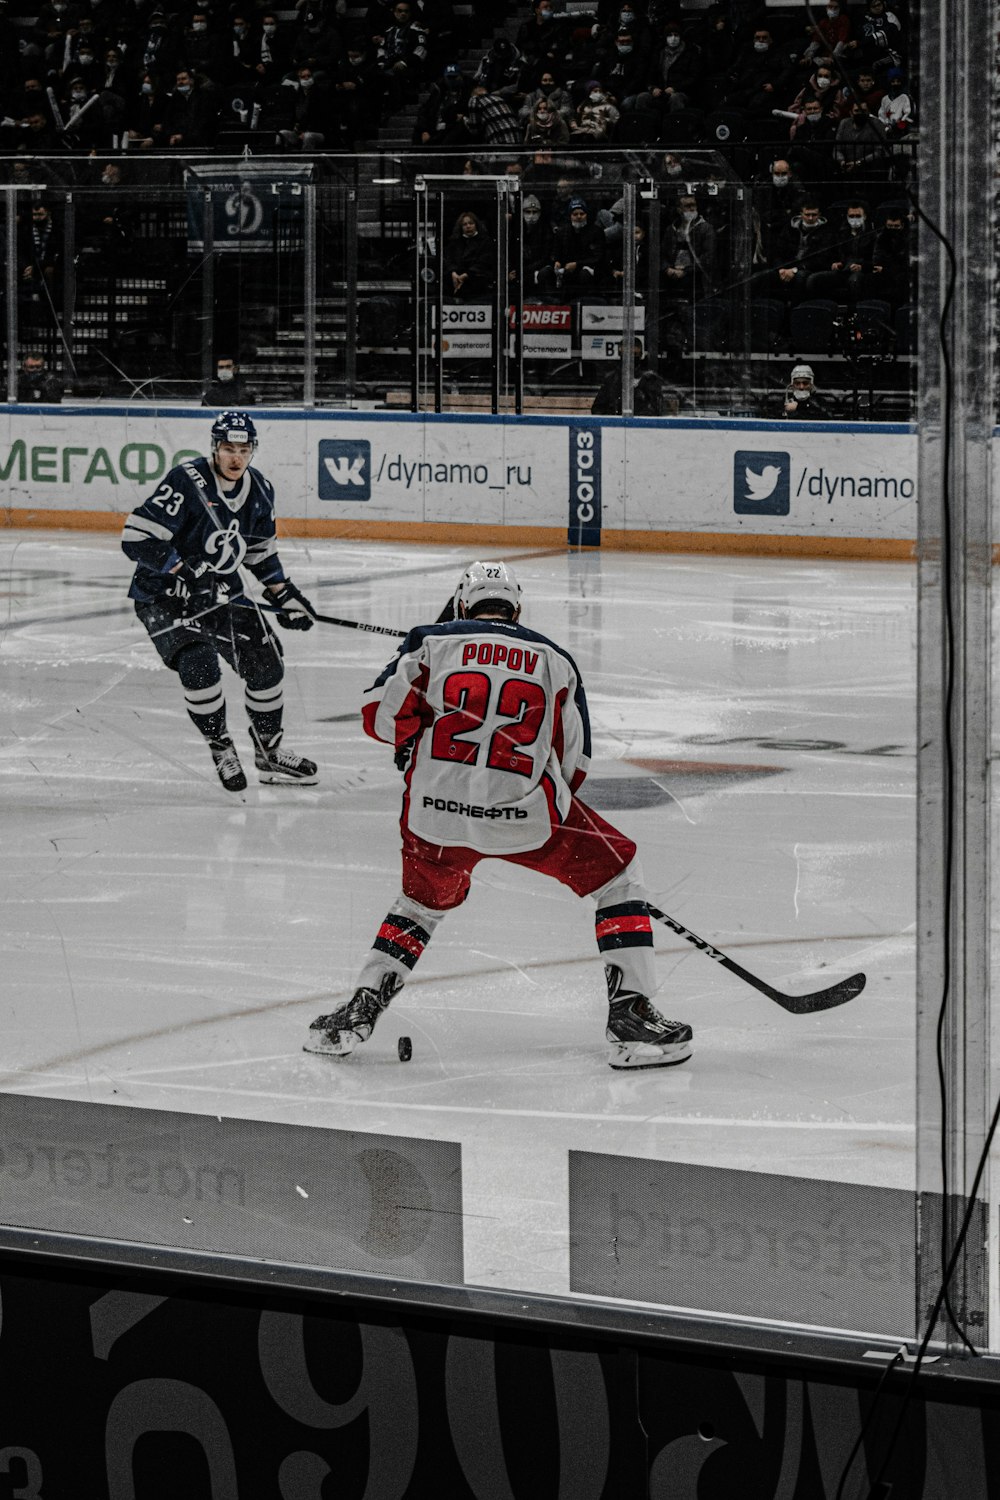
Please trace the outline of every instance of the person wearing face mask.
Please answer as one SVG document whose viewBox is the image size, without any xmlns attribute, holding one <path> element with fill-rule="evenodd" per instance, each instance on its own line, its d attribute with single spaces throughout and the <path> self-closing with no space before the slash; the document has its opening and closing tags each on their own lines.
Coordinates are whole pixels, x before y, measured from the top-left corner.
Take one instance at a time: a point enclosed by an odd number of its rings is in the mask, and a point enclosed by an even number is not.
<svg viewBox="0 0 1000 1500">
<path fill-rule="evenodd" d="M 877 71 L 892 66 L 901 65 L 905 41 L 902 20 L 888 6 L 885 0 L 869 0 L 855 30 L 855 37 L 845 46 L 845 52 L 855 65 L 865 65 Z"/>
<path fill-rule="evenodd" d="M 524 196 L 522 204 L 522 244 L 524 275 L 524 295 L 529 296 L 535 291 L 539 274 L 550 262 L 552 233 L 538 197 L 530 193 Z M 515 268 L 510 276 L 512 283 L 516 284 L 517 272 Z"/>
<path fill-rule="evenodd" d="M 810 17 L 805 29 L 809 41 L 803 53 L 803 61 L 821 58 L 838 58 L 843 53 L 852 33 L 851 19 L 842 0 L 827 0 L 827 4 L 817 4 L 814 9 L 814 17 Z"/>
<path fill-rule="evenodd" d="M 798 363 L 792 369 L 789 384 L 784 393 L 782 415 L 784 419 L 795 420 L 824 420 L 829 418 L 830 414 L 825 402 L 817 396 L 813 368 L 805 363 Z"/>
<path fill-rule="evenodd" d="M 547 292 L 553 292 L 560 298 L 578 297 L 594 291 L 600 292 L 608 279 L 606 242 L 604 231 L 591 221 L 587 202 L 579 197 L 573 197 L 569 204 L 569 223 L 557 226 L 553 232 L 550 264 L 539 273 L 538 286 Z"/>
<path fill-rule="evenodd" d="M 635 111 L 638 94 L 642 91 L 648 71 L 648 57 L 637 44 L 635 36 L 630 30 L 622 30 L 614 37 L 610 46 L 601 53 L 593 70 L 603 89 L 616 100 L 622 113 Z"/>
<path fill-rule="evenodd" d="M 599 80 L 593 79 L 586 84 L 584 98 L 577 110 L 575 118 L 570 126 L 570 135 L 577 139 L 585 139 L 597 142 L 605 142 L 609 140 L 620 117 L 616 103 L 602 87 Z"/>
<path fill-rule="evenodd" d="M 861 296 L 873 259 L 874 235 L 869 223 L 866 206 L 859 200 L 847 205 L 843 222 L 836 231 L 831 246 L 832 256 L 828 267 L 809 275 L 806 291 L 809 298 L 828 298 L 838 301 L 855 301 Z"/>
<path fill-rule="evenodd" d="M 680 19 L 670 19 L 665 24 L 663 31 L 663 44 L 649 66 L 644 87 L 640 89 L 635 99 L 635 111 L 642 113 L 653 112 L 657 117 L 698 105 L 704 78 L 704 60 L 700 49 L 682 34 Z"/>
<path fill-rule="evenodd" d="M 789 220 L 801 200 L 804 190 L 802 182 L 787 159 L 779 156 L 769 163 L 753 189 L 753 206 L 759 246 L 759 257 L 769 263 L 786 231 Z"/>
<path fill-rule="evenodd" d="M 875 235 L 870 271 L 863 284 L 863 296 L 887 301 L 894 310 L 913 299 L 915 290 L 914 269 L 911 263 L 910 225 L 908 217 L 901 210 L 885 209 L 882 226 Z"/>
<path fill-rule="evenodd" d="M 103 86 L 104 70 L 96 55 L 94 42 L 91 37 L 83 38 L 78 35 L 75 47 L 71 48 L 70 64 L 66 70 L 62 81 L 64 85 L 72 78 L 80 79 L 90 94 L 99 91 Z"/>
<path fill-rule="evenodd" d="M 792 123 L 789 132 L 790 145 L 788 157 L 805 182 L 828 181 L 834 172 L 834 149 L 838 125 L 823 112 L 821 103 L 815 99 L 806 99 L 802 112 Z"/>
<path fill-rule="evenodd" d="M 536 0 L 532 13 L 521 25 L 516 33 L 515 44 L 520 55 L 529 63 L 539 67 L 551 67 L 559 63 L 564 57 L 567 45 L 567 23 L 565 15 L 556 15 L 553 0 Z"/>
<path fill-rule="evenodd" d="M 197 83 L 193 75 L 181 68 L 175 75 L 174 87 L 167 100 L 162 135 L 166 146 L 176 149 L 187 149 L 213 145 L 218 126 L 218 110 L 212 95 Z"/>
<path fill-rule="evenodd" d="M 216 409 L 253 407 L 260 403 L 257 393 L 249 389 L 239 370 L 238 362 L 232 354 L 224 353 L 217 356 L 215 377 L 205 389 L 201 402 L 202 406 Z"/>
<path fill-rule="evenodd" d="M 254 38 L 254 70 L 259 84 L 269 85 L 278 80 L 290 65 L 291 43 L 284 33 L 276 11 L 267 10 L 261 14 L 259 30 Z"/>
<path fill-rule="evenodd" d="M 184 30 L 179 47 L 181 64 L 186 70 L 216 80 L 223 78 L 228 70 L 224 50 L 224 45 L 213 29 L 207 11 L 196 8 Z"/>
<path fill-rule="evenodd" d="M 789 112 L 799 115 L 803 113 L 806 101 L 814 99 L 819 102 L 824 116 L 838 123 L 851 110 L 847 93 L 833 67 L 821 62 L 815 69 L 808 81 L 788 106 Z"/>
<path fill-rule="evenodd" d="M 633 388 L 632 415 L 638 418 L 677 415 L 680 405 L 680 393 L 665 382 L 646 359 L 641 339 L 636 338 L 633 347 Z M 617 362 L 598 390 L 591 407 L 591 414 L 617 416 L 622 415 L 622 368 Z"/>
<path fill-rule="evenodd" d="M 281 144 L 285 149 L 311 152 L 319 149 L 331 139 L 334 131 L 334 107 L 332 91 L 325 79 L 316 77 L 309 65 L 302 65 L 284 80 L 281 86 L 281 93 L 286 103 L 287 114 L 285 123 L 277 132 Z"/>
<path fill-rule="evenodd" d="M 130 146 L 149 151 L 162 143 L 167 111 L 167 97 L 161 90 L 155 76 L 147 72 L 141 75 L 137 88 L 127 102 L 126 113 L 126 127 Z"/>
<path fill-rule="evenodd" d="M 887 91 L 878 108 L 877 117 L 890 141 L 899 138 L 909 132 L 915 122 L 915 111 L 912 96 L 906 86 L 902 70 L 896 66 L 887 71 Z"/>
<path fill-rule="evenodd" d="M 430 88 L 418 107 L 414 133 L 414 145 L 448 145 L 468 139 L 464 121 L 469 101 L 471 86 L 457 63 L 449 63 L 445 67 L 440 78 Z"/>
<path fill-rule="evenodd" d="M 833 154 L 840 172 L 851 179 L 875 180 L 885 178 L 890 160 L 885 131 L 880 121 L 871 117 L 864 103 L 854 100 L 849 114 L 841 121 L 837 128 Z"/>
<path fill-rule="evenodd" d="M 349 148 L 361 141 L 373 140 L 377 136 L 383 107 L 383 81 L 365 37 L 359 34 L 348 38 L 345 52 L 333 69 L 333 101 L 337 116 L 341 144 Z M 464 136 L 464 130 L 457 122 L 458 140 Z"/>
<path fill-rule="evenodd" d="M 712 295 L 715 287 L 717 250 L 715 230 L 701 214 L 694 194 L 684 193 L 678 198 L 675 218 L 664 234 L 663 247 L 663 273 L 665 289 L 673 297 L 688 301 Z"/>
<path fill-rule="evenodd" d="M 536 86 L 527 93 L 519 111 L 519 117 L 526 126 L 535 107 L 543 100 L 568 123 L 574 112 L 572 97 L 568 90 L 557 81 L 557 75 L 551 68 L 542 68 Z"/>
<path fill-rule="evenodd" d="M 38 352 L 28 352 L 23 356 L 17 380 L 16 400 L 20 404 L 61 404 L 63 397 L 63 381 L 57 374 L 49 369 L 44 355 Z"/>
<path fill-rule="evenodd" d="M 60 109 L 64 122 L 64 133 L 69 145 L 74 149 L 94 151 L 111 148 L 111 134 L 100 106 L 100 99 L 93 89 L 89 88 L 81 76 L 77 75 L 70 78 L 60 100 Z"/>
<path fill-rule="evenodd" d="M 746 109 L 751 115 L 760 116 L 768 114 L 786 98 L 794 81 L 794 66 L 790 60 L 787 51 L 776 44 L 773 34 L 766 26 L 759 25 L 754 29 L 750 50 L 741 57 L 724 83 L 724 107 Z"/>
<path fill-rule="evenodd" d="M 783 234 L 777 238 L 767 269 L 751 277 L 751 283 L 755 294 L 780 298 L 794 304 L 805 297 L 810 275 L 828 269 L 832 260 L 832 229 L 822 212 L 817 198 L 808 193 L 803 197 L 799 210 L 791 215 Z"/>
<path fill-rule="evenodd" d="M 443 259 L 445 295 L 454 301 L 467 303 L 487 300 L 495 283 L 496 259 L 493 243 L 487 235 L 482 221 L 472 211 L 464 211 L 459 217 L 445 246 Z"/>
<path fill-rule="evenodd" d="M 524 141 L 531 145 L 562 146 L 568 141 L 570 132 L 566 121 L 551 105 L 548 100 L 543 98 L 533 108 L 525 128 Z"/>
</svg>

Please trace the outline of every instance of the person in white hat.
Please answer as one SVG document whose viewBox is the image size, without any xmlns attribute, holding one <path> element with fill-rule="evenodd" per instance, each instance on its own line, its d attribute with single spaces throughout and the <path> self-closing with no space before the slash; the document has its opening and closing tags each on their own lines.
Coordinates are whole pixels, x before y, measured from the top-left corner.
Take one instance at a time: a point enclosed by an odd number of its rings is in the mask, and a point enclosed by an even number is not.
<svg viewBox="0 0 1000 1500">
<path fill-rule="evenodd" d="M 817 399 L 814 374 L 812 367 L 805 363 L 797 363 L 792 370 L 789 384 L 785 393 L 783 414 L 786 419 L 824 420 L 829 415 L 822 400 Z"/>
</svg>

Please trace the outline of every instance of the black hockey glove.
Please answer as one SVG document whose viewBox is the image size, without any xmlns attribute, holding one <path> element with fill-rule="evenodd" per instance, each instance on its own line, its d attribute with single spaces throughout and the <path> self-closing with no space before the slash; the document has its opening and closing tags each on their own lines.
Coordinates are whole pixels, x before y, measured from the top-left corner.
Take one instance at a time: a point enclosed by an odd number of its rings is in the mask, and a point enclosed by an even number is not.
<svg viewBox="0 0 1000 1500">
<path fill-rule="evenodd" d="M 179 568 L 169 576 L 170 580 L 168 595 L 181 601 L 186 614 L 197 615 L 229 603 L 231 595 L 230 584 L 226 579 L 214 571 L 209 563 L 203 560 L 197 563 L 183 562 Z"/>
<path fill-rule="evenodd" d="M 397 747 L 394 754 L 394 762 L 397 769 L 404 774 L 408 770 L 418 739 L 418 735 L 414 734 Z"/>
<path fill-rule="evenodd" d="M 285 629 L 309 630 L 315 622 L 312 617 L 315 612 L 312 606 L 290 580 L 285 580 L 279 587 L 271 590 L 271 598 L 280 606 L 280 611 L 277 615 L 277 623 Z"/>
</svg>

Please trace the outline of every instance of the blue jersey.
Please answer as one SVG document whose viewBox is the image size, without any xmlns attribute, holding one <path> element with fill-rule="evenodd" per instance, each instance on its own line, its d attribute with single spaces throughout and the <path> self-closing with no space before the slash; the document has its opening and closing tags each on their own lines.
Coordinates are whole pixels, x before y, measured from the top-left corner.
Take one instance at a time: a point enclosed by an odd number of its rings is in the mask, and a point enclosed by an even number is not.
<svg viewBox="0 0 1000 1500">
<path fill-rule="evenodd" d="M 207 457 L 184 462 L 169 471 L 154 493 L 130 514 L 123 529 L 122 546 L 126 555 L 137 564 L 128 596 L 143 603 L 162 597 L 168 588 L 167 576 L 182 561 L 196 566 L 205 561 L 218 574 L 235 575 L 240 566 L 246 566 L 263 585 L 281 583 L 286 577 L 278 557 L 274 515 L 274 491 L 270 481 L 250 466 L 235 486 L 226 488 Z M 238 596 L 238 581 L 233 578 L 232 598 Z"/>
</svg>

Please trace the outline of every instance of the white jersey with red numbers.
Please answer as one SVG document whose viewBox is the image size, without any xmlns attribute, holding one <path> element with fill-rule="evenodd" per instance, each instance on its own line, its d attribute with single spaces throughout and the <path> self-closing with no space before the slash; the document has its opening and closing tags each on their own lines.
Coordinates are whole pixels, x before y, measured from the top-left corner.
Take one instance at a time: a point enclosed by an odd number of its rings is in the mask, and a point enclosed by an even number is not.
<svg viewBox="0 0 1000 1500">
<path fill-rule="evenodd" d="M 399 748 L 414 741 L 406 775 L 403 821 L 410 831 L 431 844 L 469 847 L 484 854 L 513 854 L 540 848 L 562 823 L 589 766 L 590 732 L 585 694 L 573 658 L 547 638 L 515 623 L 478 619 L 418 627 L 408 633 L 396 656 L 365 696 L 363 724 L 369 735 Z"/>
</svg>

